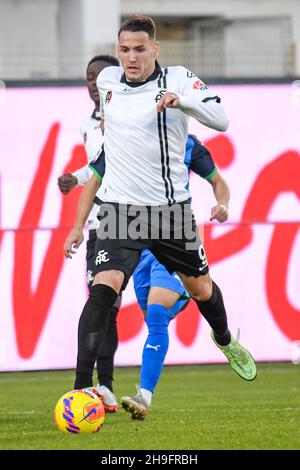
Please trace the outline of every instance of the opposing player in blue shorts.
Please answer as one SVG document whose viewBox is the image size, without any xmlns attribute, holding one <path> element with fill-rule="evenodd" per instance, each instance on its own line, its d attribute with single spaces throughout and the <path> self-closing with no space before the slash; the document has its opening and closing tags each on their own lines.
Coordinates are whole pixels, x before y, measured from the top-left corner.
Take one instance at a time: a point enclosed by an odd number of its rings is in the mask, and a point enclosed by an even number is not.
<svg viewBox="0 0 300 470">
<path fill-rule="evenodd" d="M 139 264 L 133 274 L 135 292 L 139 304 L 144 314 L 149 333 L 143 349 L 140 383 L 137 395 L 133 397 L 122 397 L 121 402 L 124 409 L 130 412 L 134 419 L 144 419 L 152 400 L 152 395 L 160 377 L 169 342 L 168 327 L 170 320 L 186 307 L 190 299 L 188 294 L 176 273 L 170 274 L 147 248 L 142 253 Z M 213 188 L 217 203 L 212 209 L 211 220 L 215 219 L 222 223 L 228 219 L 229 190 L 227 184 L 216 169 L 214 162 L 208 149 L 199 142 L 195 136 L 189 135 L 186 145 L 186 152 L 185 161 L 187 168 L 210 182 Z M 90 163 L 90 167 L 96 176 L 95 185 L 99 187 L 105 171 L 105 159 L 103 153 L 96 162 Z M 95 195 L 96 187 L 90 197 Z"/>
</svg>

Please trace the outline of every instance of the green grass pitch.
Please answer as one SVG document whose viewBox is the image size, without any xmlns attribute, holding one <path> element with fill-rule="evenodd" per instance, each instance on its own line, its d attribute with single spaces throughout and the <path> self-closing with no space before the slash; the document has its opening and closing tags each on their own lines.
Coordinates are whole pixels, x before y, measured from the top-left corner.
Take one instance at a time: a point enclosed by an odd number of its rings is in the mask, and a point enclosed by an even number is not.
<svg viewBox="0 0 300 470">
<path fill-rule="evenodd" d="M 210 365 L 165 367 L 154 397 L 151 411 L 146 421 L 132 421 L 124 410 L 106 416 L 104 426 L 99 433 L 90 435 L 64 435 L 57 430 L 53 418 L 53 410 L 59 397 L 73 387 L 74 371 L 50 371 L 0 374 L 0 449 L 35 449 L 136 450 L 140 449 L 152 450 L 253 449 L 300 449 L 300 366 L 286 363 L 258 364 L 258 378 L 253 382 L 247 383 L 241 379 L 226 365 Z M 135 394 L 135 385 L 139 380 L 139 368 L 117 368 L 115 374 L 115 392 L 118 396 Z"/>
</svg>

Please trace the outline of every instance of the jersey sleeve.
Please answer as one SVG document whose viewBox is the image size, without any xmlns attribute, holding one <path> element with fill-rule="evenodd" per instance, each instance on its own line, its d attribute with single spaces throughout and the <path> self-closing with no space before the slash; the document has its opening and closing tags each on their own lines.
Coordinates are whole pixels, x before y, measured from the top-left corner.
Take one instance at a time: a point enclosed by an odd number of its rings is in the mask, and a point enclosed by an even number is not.
<svg viewBox="0 0 300 470">
<path fill-rule="evenodd" d="M 217 170 L 211 154 L 207 148 L 203 145 L 194 137 L 193 138 L 195 144 L 192 151 L 191 155 L 191 159 L 190 170 L 197 174 L 203 178 L 209 180 L 216 174 Z"/>
<path fill-rule="evenodd" d="M 84 166 L 72 173 L 77 179 L 79 185 L 85 185 L 89 180 L 92 174 L 91 169 L 90 171 L 89 166 L 88 164 Z"/>
<path fill-rule="evenodd" d="M 101 182 L 103 178 L 105 173 L 105 155 L 104 148 L 102 145 L 102 150 L 98 158 L 94 161 L 89 163 L 89 167 L 90 169 Z"/>
<path fill-rule="evenodd" d="M 193 73 L 183 67 L 178 67 L 178 75 L 179 85 L 178 92 L 175 92 L 180 100 L 179 108 L 188 115 L 194 118 L 203 124 L 211 128 L 221 131 L 227 130 L 229 123 L 223 107 L 220 103 L 221 101 L 219 97 L 211 91 L 205 83 Z"/>
</svg>

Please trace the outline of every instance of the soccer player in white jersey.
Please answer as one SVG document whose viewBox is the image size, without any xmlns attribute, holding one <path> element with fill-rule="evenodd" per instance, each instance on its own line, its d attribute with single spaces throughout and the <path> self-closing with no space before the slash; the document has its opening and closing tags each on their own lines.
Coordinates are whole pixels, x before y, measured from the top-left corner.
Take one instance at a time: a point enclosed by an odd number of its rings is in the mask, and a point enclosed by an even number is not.
<svg viewBox="0 0 300 470">
<path fill-rule="evenodd" d="M 119 62 L 115 57 L 108 55 L 97 55 L 90 60 L 87 66 L 86 73 L 86 81 L 89 95 L 94 104 L 94 109 L 91 116 L 85 118 L 81 123 L 80 129 L 84 142 L 88 163 L 73 173 L 66 173 L 58 178 L 58 186 L 63 194 L 68 194 L 72 189 L 78 185 L 85 185 L 89 180 L 93 173 L 89 168 L 89 163 L 96 160 L 101 152 L 103 141 L 103 137 L 99 127 L 100 121 L 100 100 L 98 90 L 96 84 L 96 80 L 100 72 L 105 68 L 109 66 L 118 66 Z M 116 319 L 121 302 L 121 298 L 119 296 L 112 309 L 105 342 L 98 354 L 97 359 L 97 369 L 99 384 L 95 387 L 98 394 L 101 396 L 106 412 L 115 412 L 118 408 L 118 403 L 113 391 L 113 380 L 114 356 L 118 346 L 118 340 Z M 94 204 L 89 214 L 88 220 L 89 238 L 87 242 L 86 262 L 87 264 L 87 283 L 90 291 L 94 280 L 93 269 L 96 236 L 96 232 L 99 222 L 97 218 L 98 205 Z"/>
<path fill-rule="evenodd" d="M 170 274 L 162 264 L 158 262 L 149 249 L 142 250 L 139 263 L 133 274 L 134 288 L 137 300 L 146 319 L 148 304 L 155 304 L 168 315 L 170 321 L 186 307 L 190 299 L 176 273 Z M 152 401 L 152 396 L 160 377 L 168 347 L 162 350 L 156 342 L 158 331 L 151 329 L 149 333 L 143 348 L 140 376 L 140 385 L 136 387 L 142 391 L 143 402 L 135 397 L 122 397 L 122 407 L 131 413 L 133 419 L 145 419 Z M 211 183 L 217 204 L 211 210 L 211 220 L 217 220 L 222 223 L 227 220 L 230 195 L 228 186 L 216 168 L 210 153 L 198 140 L 195 136 L 189 135 L 186 145 L 185 163 L 188 169 Z M 79 210 L 77 211 L 80 215 L 75 222 L 75 226 L 84 224 L 91 204 L 102 182 L 105 172 L 105 156 L 103 151 L 100 156 L 95 162 L 91 162 L 89 166 L 95 173 L 85 187 L 83 198 L 79 202 Z M 68 238 L 73 239 L 73 229 Z M 168 331 L 163 328 L 162 333 L 167 335 Z M 79 237 L 75 228 L 75 240 Z M 166 336 L 165 344 L 168 344 L 168 337 Z M 81 218 L 85 213 L 85 218 Z M 83 200 L 85 209 L 82 204 Z"/>
<path fill-rule="evenodd" d="M 251 354 L 234 339 L 229 331 L 226 312 L 221 291 L 210 276 L 204 248 L 199 237 L 189 202 L 190 196 L 187 188 L 188 174 L 184 159 L 188 128 L 188 117 L 192 116 L 204 125 L 223 132 L 228 128 L 228 120 L 218 97 L 212 94 L 201 80 L 185 68 L 177 66 L 161 68 L 157 61 L 159 50 L 153 19 L 146 17 L 135 16 L 124 22 L 119 30 L 118 51 L 122 67 L 109 67 L 102 71 L 97 79 L 101 102 L 101 116 L 105 121 L 104 143 L 106 159 L 106 170 L 98 196 L 102 202 L 99 227 L 97 233 L 94 282 L 89 298 L 84 307 L 78 326 L 78 349 L 75 388 L 91 387 L 93 370 L 99 345 L 103 344 L 111 309 L 121 290 L 125 288 L 132 273 L 137 265 L 143 248 L 149 248 L 159 261 L 171 272 L 177 272 L 204 317 L 212 328 L 212 339 L 228 359 L 232 368 L 245 380 L 254 380 L 256 376 L 256 366 Z M 149 304 L 146 319 L 149 332 L 158 333 L 157 342 L 162 350 L 166 348 L 164 329 L 168 327 L 168 317 L 165 311 L 155 304 Z M 65 244 L 65 254 L 67 258 L 72 252 L 72 246 Z M 141 227 L 141 236 L 137 237 L 136 225 Z M 140 392 L 135 400 L 145 401 Z M 82 240 L 80 236 L 74 243 L 75 248 Z M 138 213 L 143 215 L 137 223 Z"/>
</svg>

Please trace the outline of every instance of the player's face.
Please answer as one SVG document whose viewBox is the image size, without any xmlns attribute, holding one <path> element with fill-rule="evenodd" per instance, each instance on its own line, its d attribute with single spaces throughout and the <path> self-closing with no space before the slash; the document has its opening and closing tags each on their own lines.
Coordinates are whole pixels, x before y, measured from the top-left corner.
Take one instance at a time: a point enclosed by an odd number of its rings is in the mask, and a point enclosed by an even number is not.
<svg viewBox="0 0 300 470">
<path fill-rule="evenodd" d="M 94 61 L 88 68 L 86 74 L 87 85 L 90 97 L 94 102 L 98 106 L 100 102 L 98 90 L 96 84 L 96 80 L 99 74 L 102 70 L 108 66 L 112 65 L 111 64 L 101 61 Z"/>
<path fill-rule="evenodd" d="M 155 71 L 155 60 L 157 59 L 159 51 L 159 45 L 156 40 L 149 38 L 149 35 L 145 31 L 137 32 L 123 31 L 120 35 L 118 45 L 118 54 L 127 79 L 130 81 L 144 81 Z"/>
</svg>

